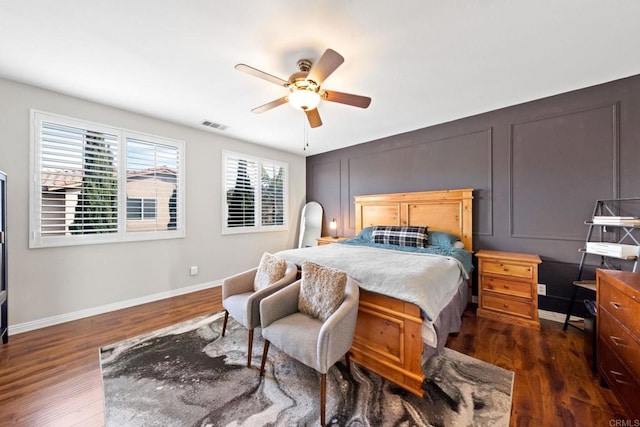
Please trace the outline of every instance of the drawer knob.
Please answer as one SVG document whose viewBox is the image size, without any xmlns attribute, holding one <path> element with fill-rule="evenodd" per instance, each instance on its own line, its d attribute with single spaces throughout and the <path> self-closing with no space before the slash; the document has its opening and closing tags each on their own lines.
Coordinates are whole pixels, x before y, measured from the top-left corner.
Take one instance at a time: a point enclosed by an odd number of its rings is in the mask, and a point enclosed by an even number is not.
<svg viewBox="0 0 640 427">
<path fill-rule="evenodd" d="M 509 285 L 505 284 L 506 285 L 503 285 L 505 289 L 509 289 Z"/>
<path fill-rule="evenodd" d="M 507 309 L 508 307 L 509 309 L 509 305 L 505 303 L 503 303 L 503 308 Z"/>
</svg>

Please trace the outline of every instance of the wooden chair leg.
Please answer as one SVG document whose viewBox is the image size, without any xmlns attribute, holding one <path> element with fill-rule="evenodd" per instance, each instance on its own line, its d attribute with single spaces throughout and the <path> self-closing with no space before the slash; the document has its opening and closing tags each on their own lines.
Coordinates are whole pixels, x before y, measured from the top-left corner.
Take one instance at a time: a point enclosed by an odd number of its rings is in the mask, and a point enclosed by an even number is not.
<svg viewBox="0 0 640 427">
<path fill-rule="evenodd" d="M 251 368 L 252 351 L 253 337 L 254 329 L 249 329 L 248 338 L 248 352 L 247 367 Z"/>
<path fill-rule="evenodd" d="M 225 334 L 227 323 L 228 318 L 229 314 L 227 310 L 225 310 L 225 314 L 223 323 L 222 334 L 223 338 L 225 335 Z"/>
<path fill-rule="evenodd" d="M 264 343 L 263 355 L 262 356 L 260 371 L 260 376 L 263 377 L 264 375 L 264 369 L 267 356 L 270 343 L 268 340 L 265 340 Z"/>
<path fill-rule="evenodd" d="M 323 427 L 326 425 L 325 413 L 326 399 L 326 374 L 321 373 L 320 380 L 320 422 Z"/>
</svg>

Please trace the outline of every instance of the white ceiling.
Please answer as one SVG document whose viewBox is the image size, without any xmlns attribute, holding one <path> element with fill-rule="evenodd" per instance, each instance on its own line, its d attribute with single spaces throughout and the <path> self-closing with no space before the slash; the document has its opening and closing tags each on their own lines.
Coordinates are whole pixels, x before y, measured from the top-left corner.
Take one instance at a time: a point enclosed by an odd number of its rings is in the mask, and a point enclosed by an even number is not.
<svg viewBox="0 0 640 427">
<path fill-rule="evenodd" d="M 328 0 L 302 1 L 280 0 L 0 0 L 0 76 L 201 129 L 204 119 L 230 126 L 226 131 L 210 131 L 304 155 L 320 153 L 640 73 L 640 0 L 429 0 Z M 327 47 L 344 55 L 346 61 L 323 83 L 324 88 L 370 96 L 373 102 L 367 110 L 324 101 L 319 108 L 324 126 L 309 130 L 309 148 L 303 152 L 305 114 L 285 105 L 259 115 L 251 113 L 250 109 L 285 95 L 286 89 L 235 70 L 234 65 L 242 62 L 285 79 L 296 70 L 296 61 L 301 58 L 316 60 Z"/>
</svg>

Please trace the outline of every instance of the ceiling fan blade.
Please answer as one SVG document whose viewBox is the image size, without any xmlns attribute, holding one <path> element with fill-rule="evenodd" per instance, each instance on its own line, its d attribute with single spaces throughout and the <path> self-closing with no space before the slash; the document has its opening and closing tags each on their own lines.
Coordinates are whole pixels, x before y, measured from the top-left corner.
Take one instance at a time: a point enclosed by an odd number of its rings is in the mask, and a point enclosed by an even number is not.
<svg viewBox="0 0 640 427">
<path fill-rule="evenodd" d="M 315 108 L 311 110 L 305 110 L 305 113 L 309 122 L 310 127 L 313 128 L 318 127 L 322 125 L 322 121 L 321 119 L 317 108 Z"/>
<path fill-rule="evenodd" d="M 245 64 L 235 64 L 235 69 L 249 74 L 262 79 L 276 84 L 284 87 L 288 86 L 289 82 L 280 78 L 264 72 Z"/>
<path fill-rule="evenodd" d="M 288 97 L 285 96 L 255 108 L 251 110 L 254 113 L 258 113 L 256 114 L 262 113 L 278 106 L 284 104 L 288 102 Z"/>
<path fill-rule="evenodd" d="M 307 79 L 312 80 L 319 85 L 344 62 L 344 57 L 332 49 L 327 49 L 320 58 L 316 64 L 314 64 L 308 74 Z"/>
<path fill-rule="evenodd" d="M 363 108 L 367 108 L 371 102 L 371 98 L 363 96 L 340 92 L 326 90 L 325 92 L 326 96 L 325 100 L 349 105 L 358 107 Z"/>
</svg>

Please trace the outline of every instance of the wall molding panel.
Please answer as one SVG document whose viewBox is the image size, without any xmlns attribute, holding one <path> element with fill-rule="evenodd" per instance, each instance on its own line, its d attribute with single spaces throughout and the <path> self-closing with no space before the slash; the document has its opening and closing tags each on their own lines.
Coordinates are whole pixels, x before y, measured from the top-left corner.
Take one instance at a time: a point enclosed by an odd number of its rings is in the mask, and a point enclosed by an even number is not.
<svg viewBox="0 0 640 427">
<path fill-rule="evenodd" d="M 435 190 L 447 188 L 474 188 L 474 202 L 477 206 L 474 211 L 477 225 L 474 224 L 474 235 L 489 235 L 493 234 L 492 172 L 493 134 L 492 127 L 477 129 L 421 142 L 416 141 L 379 150 L 373 150 L 364 154 L 356 152 L 344 157 L 347 165 L 345 178 L 347 182 L 345 188 L 349 198 L 344 202 L 348 205 L 349 227 L 352 233 L 355 231 L 353 199 L 356 195 L 367 194 Z M 460 172 L 460 164 L 473 165 L 465 169 L 466 176 Z"/>
<path fill-rule="evenodd" d="M 510 124 L 509 157 L 509 209 L 510 238 L 523 238 L 583 241 L 585 234 L 584 221 L 577 222 L 565 213 L 577 207 L 592 206 L 597 198 L 617 198 L 619 177 L 618 103 L 577 110 Z M 595 181 L 588 186 L 583 185 L 591 179 Z M 533 181 L 531 175 L 539 177 Z M 571 140 L 565 136 L 571 134 Z"/>
</svg>

